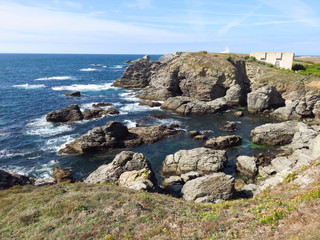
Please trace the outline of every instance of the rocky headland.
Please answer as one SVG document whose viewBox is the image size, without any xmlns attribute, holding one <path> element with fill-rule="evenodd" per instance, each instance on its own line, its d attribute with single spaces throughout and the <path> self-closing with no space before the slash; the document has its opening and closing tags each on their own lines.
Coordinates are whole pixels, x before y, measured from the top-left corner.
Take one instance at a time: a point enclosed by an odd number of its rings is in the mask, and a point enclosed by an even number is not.
<svg viewBox="0 0 320 240">
<path fill-rule="evenodd" d="M 259 155 L 252 156 L 242 155 L 234 157 L 235 173 L 225 171 L 229 160 L 227 154 L 229 150 L 242 144 L 242 137 L 237 135 L 208 137 L 195 129 L 187 134 L 195 140 L 203 140 L 203 146 L 191 149 L 182 149 L 166 156 L 162 163 L 161 178 L 157 179 L 149 161 L 143 154 L 128 150 L 143 144 L 151 144 L 182 132 L 178 125 L 163 125 L 128 127 L 119 122 L 111 121 L 100 127 L 96 127 L 64 146 L 58 154 L 89 154 L 102 153 L 117 149 L 123 149 L 110 163 L 102 165 L 85 179 L 83 183 L 75 183 L 70 169 L 55 169 L 53 173 L 54 179 L 37 180 L 6 171 L 0 170 L 0 189 L 8 189 L 10 194 L 20 194 L 15 200 L 17 206 L 20 202 L 20 196 L 25 190 L 20 190 L 16 185 L 28 185 L 32 192 L 48 199 L 37 204 L 48 202 L 63 209 L 56 214 L 75 224 L 90 222 L 92 218 L 99 219 L 100 214 L 104 216 L 99 221 L 113 226 L 111 234 L 103 235 L 104 239 L 115 239 L 112 234 L 125 238 L 130 235 L 120 228 L 119 223 L 129 225 L 127 229 L 142 229 L 159 224 L 161 228 L 149 236 L 156 237 L 166 235 L 170 228 L 170 237 L 184 236 L 188 239 L 196 238 L 193 233 L 198 232 L 200 237 L 207 237 L 208 229 L 214 229 L 213 238 L 219 233 L 222 239 L 257 239 L 262 236 L 266 239 L 277 239 L 283 233 L 289 239 L 295 233 L 307 226 L 315 232 L 314 222 L 319 223 L 320 145 L 320 96 L 316 87 L 318 79 L 265 65 L 253 59 L 231 54 L 177 53 L 164 56 L 157 61 L 150 61 L 148 57 L 132 61 L 121 78 L 114 82 L 113 86 L 138 90 L 137 96 L 144 100 L 139 104 L 151 107 L 159 107 L 182 115 L 201 114 L 211 114 L 237 107 L 243 107 L 258 117 L 268 116 L 279 121 L 255 127 L 250 133 L 250 142 L 258 146 L 270 147 L 273 154 L 269 156 Z M 82 112 L 77 104 L 47 114 L 47 121 L 64 123 L 101 117 L 108 114 L 118 114 L 118 110 L 113 108 L 103 109 L 110 103 L 100 103 Z M 49 205 L 22 212 L 19 221 L 27 225 L 36 224 L 41 217 L 52 218 L 57 209 L 45 210 Z M 239 127 L 234 123 L 228 123 L 220 127 L 230 133 Z M 182 202 L 177 208 L 178 200 L 169 198 L 168 193 L 192 202 Z M 39 190 L 30 186 L 53 185 L 43 189 L 50 194 L 45 195 Z M 35 231 L 43 232 L 55 231 L 51 224 Z M 93 223 L 92 236 L 103 236 Z M 142 231 L 129 230 L 138 240 Z M 189 224 L 189 220 L 193 224 L 180 232 L 175 231 Z M 243 116 L 243 111 L 238 110 L 233 113 L 238 117 Z M 36 198 L 32 194 L 30 202 L 38 201 L 41 197 Z M 193 203 L 216 203 L 213 205 L 198 205 Z M 265 225 L 277 231 L 269 233 Z M 310 231 L 304 230 L 303 236 L 310 236 Z M 104 219 L 113 219 L 116 225 L 111 222 L 106 223 Z M 83 234 L 82 239 L 90 238 L 91 235 Z M 295 226 L 291 226 L 289 219 L 294 219 Z M 85 194 L 82 190 L 78 193 L 78 188 L 90 191 Z M 55 199 L 57 195 L 62 195 L 61 200 Z M 83 197 L 89 200 L 83 205 Z M 162 219 L 161 225 L 154 219 Z M 193 229 L 192 235 L 188 232 L 189 228 Z M 250 230 L 247 226 L 253 226 L 254 231 Z M 108 205 L 100 205 L 108 200 Z M 173 208 L 168 210 L 168 202 Z M 55 193 L 48 192 L 50 187 Z"/>
</svg>

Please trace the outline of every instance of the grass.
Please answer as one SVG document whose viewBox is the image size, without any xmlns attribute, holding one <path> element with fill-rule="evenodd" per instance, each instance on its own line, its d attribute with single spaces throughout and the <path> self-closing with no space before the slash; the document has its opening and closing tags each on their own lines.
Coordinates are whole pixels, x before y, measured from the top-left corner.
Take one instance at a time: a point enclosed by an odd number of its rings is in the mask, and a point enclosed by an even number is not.
<svg viewBox="0 0 320 240">
<path fill-rule="evenodd" d="M 106 184 L 87 184 L 81 183 L 36 187 L 32 186 L 14 187 L 8 190 L 0 191 L 0 239 L 103 239 L 107 240 L 126 239 L 247 239 L 277 239 L 277 234 L 286 220 L 292 225 L 292 216 L 308 209 L 310 213 L 314 213 L 314 208 L 320 208 L 320 175 L 318 173 L 316 183 L 304 188 L 295 185 L 293 180 L 285 181 L 274 190 L 267 190 L 251 199 L 242 199 L 212 204 L 197 204 L 188 202 L 165 195 L 137 191 Z M 293 175 L 299 174 L 316 169 L 320 169 L 319 161 L 302 168 Z M 300 232 L 301 236 L 309 235 L 301 226 Z M 320 230 L 312 229 L 315 234 L 320 234 Z M 283 236 L 289 236 L 292 232 L 286 232 Z M 295 225 L 302 219 L 296 218 Z M 312 219 L 318 224 L 320 220 Z"/>
</svg>

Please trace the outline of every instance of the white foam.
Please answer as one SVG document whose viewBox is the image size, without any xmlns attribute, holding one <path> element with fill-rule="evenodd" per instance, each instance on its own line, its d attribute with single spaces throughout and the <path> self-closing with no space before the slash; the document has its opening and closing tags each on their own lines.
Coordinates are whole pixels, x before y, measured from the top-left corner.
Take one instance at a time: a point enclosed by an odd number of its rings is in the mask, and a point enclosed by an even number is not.
<svg viewBox="0 0 320 240">
<path fill-rule="evenodd" d="M 136 127 L 136 122 L 131 120 L 124 120 L 125 125 L 128 127 Z"/>
<path fill-rule="evenodd" d="M 38 118 L 27 124 L 27 129 L 28 127 L 27 134 L 30 135 L 49 136 L 53 136 L 61 133 L 66 132 L 73 130 L 73 126 L 72 128 L 71 126 L 66 124 L 56 125 L 50 122 L 47 122 L 46 120 L 46 116 L 42 116 L 44 117 Z"/>
<path fill-rule="evenodd" d="M 17 155 L 17 154 L 10 152 L 12 151 L 4 150 L 0 150 L 0 159 L 3 158 L 12 157 Z"/>
<path fill-rule="evenodd" d="M 127 65 L 113 65 L 115 66 L 111 66 L 110 68 L 117 69 L 121 69 L 125 67 Z"/>
<path fill-rule="evenodd" d="M 59 91 L 67 90 L 70 91 L 96 91 L 112 89 L 115 87 L 110 86 L 113 84 L 111 83 L 107 83 L 105 84 L 100 85 L 96 84 L 89 84 L 85 85 L 79 84 L 75 84 L 67 86 L 62 86 L 52 87 L 52 90 Z"/>
<path fill-rule="evenodd" d="M 90 64 L 90 66 L 102 66 L 102 64 Z"/>
<path fill-rule="evenodd" d="M 140 106 L 139 103 L 130 103 L 132 104 L 127 104 L 119 109 L 121 110 L 119 111 L 130 112 L 137 112 L 146 111 L 150 110 L 150 107 L 146 106 Z"/>
<path fill-rule="evenodd" d="M 180 125 L 181 123 L 180 121 L 173 119 L 170 118 L 166 119 L 156 119 L 156 120 L 159 124 L 166 125 L 176 124 Z"/>
<path fill-rule="evenodd" d="M 71 76 L 53 76 L 55 77 L 50 77 L 38 78 L 34 80 L 43 81 L 58 80 L 71 80 L 75 78 Z"/>
<path fill-rule="evenodd" d="M 35 89 L 47 87 L 43 84 L 34 85 L 30 84 L 22 84 L 20 85 L 14 85 L 11 87 L 26 89 Z"/>
<path fill-rule="evenodd" d="M 55 138 L 50 139 L 46 141 L 46 146 L 42 149 L 48 151 L 56 152 L 65 146 L 65 144 L 70 143 L 72 141 L 73 141 L 76 136 L 75 134 L 71 134 L 73 135 L 68 135 Z"/>
<path fill-rule="evenodd" d="M 124 92 L 126 93 L 122 93 L 118 95 L 123 99 L 128 101 L 132 101 L 135 102 L 140 101 L 140 99 L 136 97 L 135 96 L 132 92 Z"/>
<path fill-rule="evenodd" d="M 98 71 L 98 69 L 94 68 L 84 68 L 80 69 L 80 71 L 89 72 L 94 71 Z"/>
</svg>

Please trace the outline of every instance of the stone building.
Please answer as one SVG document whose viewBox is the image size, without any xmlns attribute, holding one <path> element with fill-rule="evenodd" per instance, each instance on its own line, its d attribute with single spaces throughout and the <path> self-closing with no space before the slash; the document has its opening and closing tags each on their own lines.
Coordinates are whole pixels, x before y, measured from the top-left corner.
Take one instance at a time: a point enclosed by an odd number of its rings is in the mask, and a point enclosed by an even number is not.
<svg viewBox="0 0 320 240">
<path fill-rule="evenodd" d="M 254 52 L 250 54 L 251 57 L 255 57 L 258 61 L 261 61 L 266 62 L 272 64 L 281 68 L 290 69 L 292 68 L 292 65 L 294 57 L 295 54 L 292 52 Z"/>
</svg>

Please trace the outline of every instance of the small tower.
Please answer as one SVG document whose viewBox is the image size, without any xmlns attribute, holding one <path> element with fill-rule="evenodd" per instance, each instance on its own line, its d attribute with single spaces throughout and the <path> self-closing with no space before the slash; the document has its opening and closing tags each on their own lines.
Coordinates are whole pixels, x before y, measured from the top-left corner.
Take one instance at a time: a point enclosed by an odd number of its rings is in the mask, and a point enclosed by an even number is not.
<svg viewBox="0 0 320 240">
<path fill-rule="evenodd" d="M 228 45 L 226 45 L 225 50 L 219 53 L 230 53 L 230 51 Z"/>
</svg>

